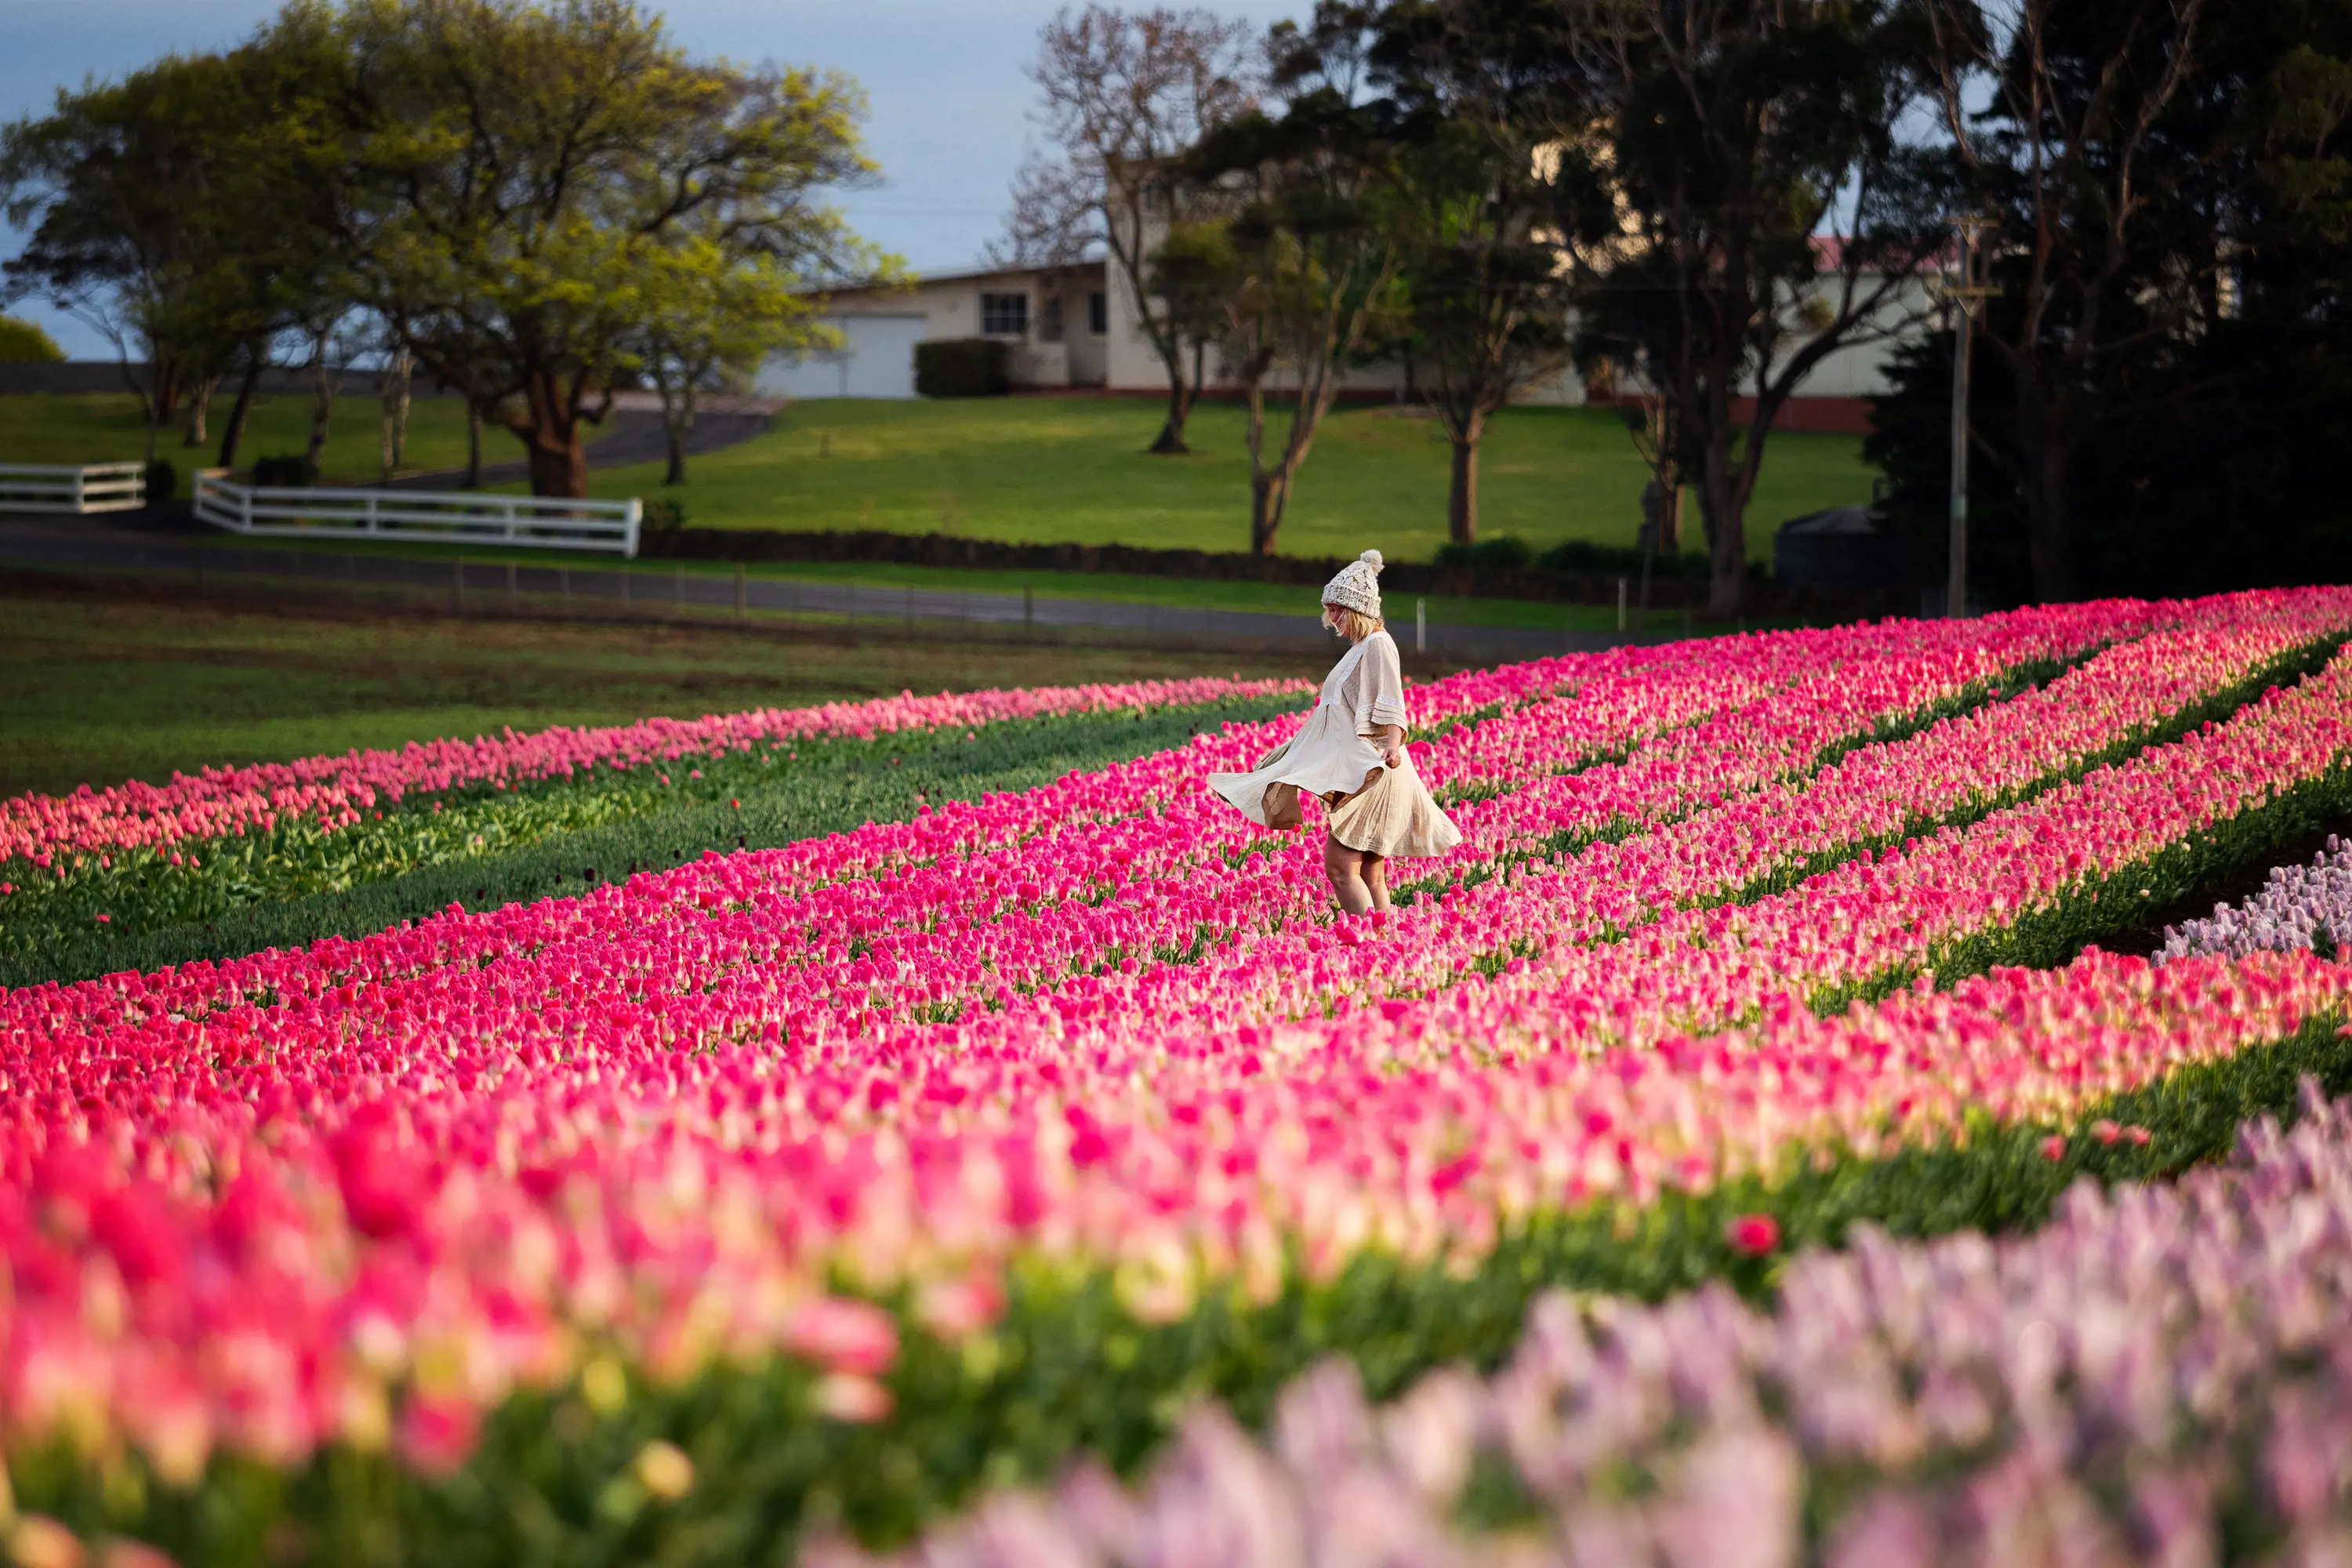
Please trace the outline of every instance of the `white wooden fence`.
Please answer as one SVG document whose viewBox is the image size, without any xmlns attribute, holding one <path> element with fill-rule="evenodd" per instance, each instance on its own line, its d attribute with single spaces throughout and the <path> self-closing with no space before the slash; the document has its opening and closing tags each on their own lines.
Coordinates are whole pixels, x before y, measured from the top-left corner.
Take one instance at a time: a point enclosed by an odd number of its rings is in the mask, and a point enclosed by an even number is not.
<svg viewBox="0 0 2352 1568">
<path fill-rule="evenodd" d="M 478 542 L 614 552 L 632 559 L 637 552 L 643 503 L 635 498 L 625 501 L 550 499 L 478 492 L 246 486 L 233 483 L 217 470 L 205 470 L 196 477 L 194 511 L 201 520 L 245 534 L 340 539 L 366 538 L 427 543 Z"/>
<path fill-rule="evenodd" d="M 135 510 L 144 506 L 145 466 L 138 461 L 75 467 L 0 464 L 0 511 L 79 514 Z"/>
</svg>

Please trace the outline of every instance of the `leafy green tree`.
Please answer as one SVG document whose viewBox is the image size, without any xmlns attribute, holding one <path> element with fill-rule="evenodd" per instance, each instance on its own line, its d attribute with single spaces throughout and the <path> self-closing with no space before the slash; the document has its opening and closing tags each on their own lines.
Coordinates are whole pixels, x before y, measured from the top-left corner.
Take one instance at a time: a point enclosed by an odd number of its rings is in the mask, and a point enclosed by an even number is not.
<svg viewBox="0 0 2352 1568">
<path fill-rule="evenodd" d="M 1910 323 L 1902 301 L 1921 266 L 1943 243 L 1946 201 L 1936 162 L 1896 134 L 1927 95 L 1928 65 L 1911 16 L 1888 0 L 1561 0 L 1556 6 L 1527 7 L 1509 38 L 1515 51 L 1547 59 L 1559 84 L 1537 100 L 1554 118 L 1546 143 L 1558 149 L 1561 231 L 1576 255 L 1577 357 L 1587 363 L 1604 358 L 1667 402 L 1701 510 L 1711 557 L 1710 614 L 1726 618 L 1740 610 L 1746 576 L 1746 515 L 1774 427 L 1790 397 L 1832 352 L 1898 334 Z M 1835 244 L 1816 241 L 1833 219 L 1847 233 Z"/>
<path fill-rule="evenodd" d="M 686 482 L 686 448 L 701 392 L 747 381 L 763 358 L 781 349 L 837 346 L 839 334 L 818 321 L 816 298 L 799 289 L 799 280 L 771 255 L 730 247 L 724 238 L 698 228 L 680 229 L 654 249 L 641 284 L 646 306 L 633 345 L 635 361 L 661 397 L 669 449 L 666 485 Z M 891 277 L 897 268 L 887 258 L 876 257 L 869 269 L 878 277 Z M 836 254 L 847 255 L 853 247 L 844 236 L 836 244 Z"/>
<path fill-rule="evenodd" d="M 1400 211 L 1406 220 L 1412 354 L 1424 375 L 1422 388 L 1452 447 L 1447 516 L 1450 541 L 1465 545 L 1476 539 L 1478 455 L 1491 416 L 1521 391 L 1561 371 L 1568 363 L 1570 277 L 1556 226 L 1558 155 L 1545 140 L 1559 85 L 1512 6 L 1402 0 L 1381 12 L 1374 66 L 1401 114 Z"/>
<path fill-rule="evenodd" d="M 67 359 L 64 351 L 45 330 L 34 322 L 12 316 L 0 316 L 0 363 L 59 363 Z"/>
<path fill-rule="evenodd" d="M 360 300 L 396 326 L 419 362 L 523 442 L 534 494 L 585 494 L 584 426 L 603 419 L 676 275 L 674 238 L 689 229 L 731 258 L 768 258 L 765 268 L 735 268 L 736 283 L 781 295 L 854 261 L 841 220 L 818 194 L 872 175 L 855 127 L 862 100 L 846 78 L 805 70 L 751 69 L 689 59 L 632 0 L 352 0 L 339 16 L 353 149 L 342 227 Z"/>
<path fill-rule="evenodd" d="M 215 232 L 202 210 L 228 167 L 234 134 L 226 111 L 236 97 L 227 66 L 219 58 L 172 57 L 117 82 L 59 91 L 48 115 L 17 121 L 0 132 L 0 184 L 9 221 L 31 231 L 23 250 L 6 263 L 0 299 L 40 296 L 101 334 L 112 347 L 145 416 L 147 461 L 154 460 L 158 428 L 174 417 L 183 389 L 200 377 L 208 329 L 202 294 L 214 268 L 205 243 Z"/>
<path fill-rule="evenodd" d="M 0 132 L 0 188 L 10 220 L 32 231 L 22 252 L 5 265 L 5 295 L 47 297 L 99 331 L 113 346 L 145 414 L 151 461 L 158 428 L 173 418 L 183 398 L 243 361 L 245 374 L 224 441 L 224 463 L 230 461 L 271 340 L 302 317 L 342 310 L 331 259 L 331 198 L 339 130 L 329 99 L 328 40 L 314 14 L 297 7 L 269 37 L 220 55 L 170 57 L 118 81 L 60 92 L 48 114 L 26 118 Z"/>
<path fill-rule="evenodd" d="M 1251 552 L 1271 555 L 1297 477 L 1350 367 L 1396 333 L 1402 309 L 1399 271 L 1402 252 L 1396 200 L 1397 144 L 1391 106 L 1364 93 L 1374 7 L 1322 0 L 1307 27 L 1283 23 L 1273 32 L 1272 104 L 1242 115 L 1205 138 L 1187 162 L 1190 177 L 1218 188 L 1233 214 L 1227 224 L 1233 325 L 1226 341 L 1255 372 L 1250 389 Z M 1291 416 L 1278 447 L 1270 449 L 1263 404 L 1270 372 L 1287 383 Z"/>
</svg>

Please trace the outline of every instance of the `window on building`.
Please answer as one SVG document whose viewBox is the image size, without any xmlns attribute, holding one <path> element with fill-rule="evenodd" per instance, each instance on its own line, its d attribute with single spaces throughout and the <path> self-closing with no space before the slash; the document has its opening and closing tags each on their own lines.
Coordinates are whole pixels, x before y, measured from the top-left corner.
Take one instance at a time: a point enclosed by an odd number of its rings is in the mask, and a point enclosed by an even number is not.
<svg viewBox="0 0 2352 1568">
<path fill-rule="evenodd" d="M 982 331 L 984 335 L 1019 337 L 1026 334 L 1028 321 L 1028 296 L 1024 293 L 1005 293 L 983 292 L 981 296 Z"/>
<path fill-rule="evenodd" d="M 1105 292 L 1090 292 L 1087 297 L 1088 330 L 1091 334 L 1098 336 L 1105 335 L 1108 331 L 1108 298 Z"/>
<path fill-rule="evenodd" d="M 1039 313 L 1038 336 L 1042 342 L 1058 342 L 1064 340 L 1065 331 L 1063 300 L 1057 293 L 1044 300 Z"/>
</svg>

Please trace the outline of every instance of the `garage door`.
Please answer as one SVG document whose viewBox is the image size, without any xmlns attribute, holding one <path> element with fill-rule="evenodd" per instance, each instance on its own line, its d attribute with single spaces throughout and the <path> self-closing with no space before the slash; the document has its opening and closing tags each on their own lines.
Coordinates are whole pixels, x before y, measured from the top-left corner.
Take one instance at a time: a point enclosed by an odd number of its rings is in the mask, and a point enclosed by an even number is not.
<svg viewBox="0 0 2352 1568">
<path fill-rule="evenodd" d="M 763 395 L 803 398 L 845 397 L 907 398 L 914 397 L 914 347 L 925 336 L 926 321 L 921 316 L 860 316 L 826 317 L 825 323 L 841 331 L 845 342 L 841 351 L 770 360 L 757 378 L 757 390 Z"/>
</svg>

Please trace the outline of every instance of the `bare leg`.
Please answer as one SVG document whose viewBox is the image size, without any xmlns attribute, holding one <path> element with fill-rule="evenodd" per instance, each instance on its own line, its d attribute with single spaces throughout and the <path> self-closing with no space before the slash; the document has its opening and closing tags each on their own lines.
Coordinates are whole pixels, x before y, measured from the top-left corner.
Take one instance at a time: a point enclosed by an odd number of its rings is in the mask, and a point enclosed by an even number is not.
<svg viewBox="0 0 2352 1568">
<path fill-rule="evenodd" d="M 1363 857 L 1363 878 L 1370 895 L 1371 910 L 1376 912 L 1388 912 L 1391 907 L 1387 877 L 1387 858 L 1367 852 Z"/>
<path fill-rule="evenodd" d="M 1335 837 L 1327 836 L 1324 850 L 1325 869 L 1335 896 L 1345 913 L 1360 915 L 1373 908 L 1373 896 L 1363 879 L 1365 855 L 1342 844 Z"/>
</svg>

